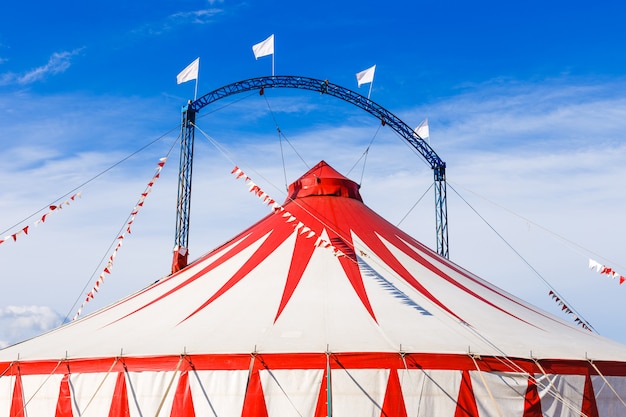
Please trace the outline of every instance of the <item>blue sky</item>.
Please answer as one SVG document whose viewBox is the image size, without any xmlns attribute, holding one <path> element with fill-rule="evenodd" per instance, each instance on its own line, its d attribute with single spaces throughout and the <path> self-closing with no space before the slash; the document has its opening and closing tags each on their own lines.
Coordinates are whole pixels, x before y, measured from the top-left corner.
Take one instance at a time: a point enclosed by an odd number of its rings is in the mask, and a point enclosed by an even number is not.
<svg viewBox="0 0 626 417">
<path fill-rule="evenodd" d="M 367 85 L 357 89 L 355 73 L 377 64 L 371 98 L 414 127 L 428 117 L 433 148 L 448 165 L 451 260 L 521 297 L 569 320 L 548 296 L 547 280 L 600 334 L 626 343 L 623 302 L 625 287 L 586 268 L 590 257 L 626 274 L 623 209 L 625 202 L 626 158 L 626 33 L 623 29 L 626 6 L 618 2 L 529 1 L 524 3 L 439 1 L 391 2 L 246 2 L 185 0 L 142 2 L 10 2 L 0 12 L 0 139 L 3 162 L 0 166 L 0 231 L 7 235 L 37 219 L 28 217 L 146 145 L 155 143 L 79 189 L 84 197 L 21 239 L 0 245 L 0 344 L 15 342 L 48 329 L 76 310 L 75 302 L 98 276 L 101 260 L 153 173 L 157 159 L 167 154 L 177 137 L 181 105 L 193 96 L 193 82 L 176 85 L 176 73 L 200 56 L 199 94 L 239 80 L 271 74 L 271 58 L 254 59 L 251 46 L 274 33 L 276 74 L 323 78 L 367 95 Z M 290 183 L 308 168 L 292 150 L 281 151 L 274 121 L 310 167 L 322 159 L 359 181 L 367 204 L 429 245 L 434 247 L 434 211 L 431 192 L 410 212 L 432 181 L 431 169 L 370 115 L 334 99 L 310 93 L 281 90 L 227 100 L 201 115 L 198 126 L 229 150 L 227 157 L 198 133 L 190 242 L 192 259 L 208 251 L 267 213 L 266 208 L 229 176 L 234 162 L 278 200 L 284 197 L 285 175 Z M 90 312 L 144 286 L 169 272 L 173 239 L 177 160 L 176 147 L 119 255 L 112 276 L 85 312 Z M 372 145 L 363 170 L 363 154 L 371 140 Z"/>
</svg>

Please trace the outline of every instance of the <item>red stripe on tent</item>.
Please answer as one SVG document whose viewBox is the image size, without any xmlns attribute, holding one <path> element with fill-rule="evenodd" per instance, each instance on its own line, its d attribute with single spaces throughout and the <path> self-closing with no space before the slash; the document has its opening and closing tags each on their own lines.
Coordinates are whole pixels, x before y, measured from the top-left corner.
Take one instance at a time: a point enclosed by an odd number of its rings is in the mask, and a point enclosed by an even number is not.
<svg viewBox="0 0 626 417">
<path fill-rule="evenodd" d="M 543 417 L 541 406 L 540 397 L 538 393 L 535 377 L 529 377 L 527 389 L 525 397 L 524 410 L 523 417 Z"/>
<path fill-rule="evenodd" d="M 328 390 L 328 377 L 327 368 L 324 368 L 324 370 L 317 402 L 316 408 L 315 412 L 314 417 L 327 417 L 333 413 L 329 413 L 328 406 L 329 393 Z"/>
<path fill-rule="evenodd" d="M 397 371 L 395 370 L 391 370 L 383 404 L 381 417 L 389 416 L 400 417 L 407 417 L 406 408 Z"/>
<path fill-rule="evenodd" d="M 457 406 L 455 412 L 454 417 L 475 417 L 479 415 L 474 395 L 469 371 L 462 371 L 462 378 L 457 401 Z"/>
<path fill-rule="evenodd" d="M 273 253 L 275 249 L 279 246 L 292 234 L 292 230 L 285 228 L 278 228 L 273 230 L 270 234 L 250 257 L 234 275 L 215 293 L 206 301 L 180 322 L 182 323 L 202 310 L 229 290 L 248 275 L 248 274 Z"/>
<path fill-rule="evenodd" d="M 599 417 L 599 413 L 598 410 L 595 396 L 591 379 L 588 373 L 585 379 L 585 383 L 583 397 L 582 408 L 581 413 L 588 417 Z"/>
<path fill-rule="evenodd" d="M 69 386 L 69 375 L 65 374 L 61 382 L 60 386 L 59 395 L 56 408 L 55 417 L 73 417 L 72 408 L 70 387 Z"/>
<path fill-rule="evenodd" d="M 353 369 L 405 369 L 405 361 L 407 369 L 444 370 L 476 370 L 475 364 L 467 354 L 449 354 L 405 353 L 403 362 L 401 354 L 390 352 L 344 352 L 332 354 L 331 368 L 336 369 L 342 368 Z M 520 372 L 527 374 L 541 373 L 542 369 L 548 374 L 575 375 L 597 374 L 587 360 L 538 359 L 541 369 L 530 359 L 483 356 L 476 363 L 482 372 Z M 133 372 L 150 371 L 175 370 L 180 359 L 180 355 L 165 355 L 145 357 L 125 357 L 123 364 L 118 362 L 111 370 L 112 364 L 117 361 L 115 357 L 101 358 L 69 359 L 64 361 L 71 368 L 73 373 L 112 372 L 120 372 L 126 369 Z M 270 369 L 324 369 L 326 365 L 326 352 L 318 353 L 269 353 L 257 354 Z M 185 355 L 197 370 L 249 370 L 250 354 L 240 353 L 231 354 L 213 354 Z M 20 375 L 54 374 L 61 375 L 66 371 L 58 366 L 58 360 L 43 360 L 39 361 L 20 361 Z M 626 377 L 626 363 L 615 361 L 593 361 L 602 375 Z M 0 362 L 0 369 L 6 369 L 11 366 L 11 362 Z"/>
<path fill-rule="evenodd" d="M 268 414 L 263 391 L 258 370 L 253 370 L 249 380 L 244 402 L 244 404 L 241 417 L 268 417 Z"/>
<path fill-rule="evenodd" d="M 302 276 L 305 269 L 308 264 L 315 249 L 314 243 L 301 234 L 297 234 L 294 251 L 281 301 L 274 321 L 276 322 L 293 294 Z"/>
<path fill-rule="evenodd" d="M 180 376 L 174 397 L 170 417 L 195 417 L 195 412 L 189 383 L 188 372 L 184 371 Z"/>
<path fill-rule="evenodd" d="M 12 399 L 9 417 L 23 417 L 26 415 L 24 409 L 25 407 L 23 399 L 23 390 L 22 386 L 21 375 L 18 373 L 16 376 L 12 398 Z"/>
<path fill-rule="evenodd" d="M 110 410 L 108 417 L 130 417 L 130 414 L 128 402 L 128 396 L 126 386 L 126 380 L 124 371 L 117 374 L 118 375 L 114 392 Z"/>
</svg>

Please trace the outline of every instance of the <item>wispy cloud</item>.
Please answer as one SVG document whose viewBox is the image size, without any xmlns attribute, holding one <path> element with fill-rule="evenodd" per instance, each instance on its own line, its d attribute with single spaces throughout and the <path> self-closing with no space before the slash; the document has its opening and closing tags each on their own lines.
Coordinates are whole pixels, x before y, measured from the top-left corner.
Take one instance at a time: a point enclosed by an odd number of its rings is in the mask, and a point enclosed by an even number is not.
<svg viewBox="0 0 626 417">
<path fill-rule="evenodd" d="M 224 9 L 216 7 L 202 8 L 204 9 L 180 11 L 173 13 L 160 20 L 147 23 L 132 31 L 134 33 L 140 35 L 158 36 L 190 25 L 204 25 L 214 23 L 216 17 L 224 13 Z M 208 2 L 212 6 L 214 2 Z"/>
<path fill-rule="evenodd" d="M 14 306 L 0 307 L 0 348 L 5 347 L 14 342 L 32 337 L 55 327 L 59 324 L 62 319 L 60 315 L 47 306 L 39 306 L 31 305 L 29 306 Z"/>
<path fill-rule="evenodd" d="M 10 84 L 26 85 L 41 81 L 51 76 L 59 74 L 64 72 L 70 68 L 73 58 L 81 52 L 83 48 L 79 48 L 72 51 L 55 52 L 50 57 L 46 64 L 22 73 L 16 73 L 10 72 L 0 75 L 0 85 L 12 85 Z"/>
</svg>

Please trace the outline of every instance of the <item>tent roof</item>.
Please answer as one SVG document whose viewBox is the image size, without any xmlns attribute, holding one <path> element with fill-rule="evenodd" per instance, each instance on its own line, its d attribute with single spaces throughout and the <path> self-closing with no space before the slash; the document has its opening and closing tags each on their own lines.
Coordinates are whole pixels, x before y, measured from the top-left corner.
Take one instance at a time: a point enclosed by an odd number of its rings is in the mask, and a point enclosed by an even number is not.
<svg viewBox="0 0 626 417">
<path fill-rule="evenodd" d="M 35 338 L 0 351 L 0 361 L 69 358 L 97 358 L 121 355 L 145 357 L 164 355 L 197 354 L 359 352 L 474 353 L 484 355 L 565 359 L 594 359 L 626 361 L 626 347 L 568 323 L 519 299 L 440 256 L 376 214 L 362 202 L 358 185 L 340 174 L 322 161 L 289 186 L 289 198 L 282 206 L 220 247 L 201 257 L 186 268 L 108 307 Z"/>
</svg>

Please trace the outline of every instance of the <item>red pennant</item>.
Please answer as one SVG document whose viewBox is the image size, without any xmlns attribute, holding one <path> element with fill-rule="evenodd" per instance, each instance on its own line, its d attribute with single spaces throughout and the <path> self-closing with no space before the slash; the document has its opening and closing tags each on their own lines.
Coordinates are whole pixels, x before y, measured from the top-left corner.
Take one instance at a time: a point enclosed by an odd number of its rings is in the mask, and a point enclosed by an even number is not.
<svg viewBox="0 0 626 417">
<path fill-rule="evenodd" d="M 45 220 L 47 215 L 47 213 L 45 214 L 41 217 L 41 221 L 42 223 L 46 221 Z"/>
<path fill-rule="evenodd" d="M 233 174 L 239 170 L 239 169 L 236 165 L 231 172 L 231 174 Z"/>
<path fill-rule="evenodd" d="M 626 281 L 626 277 L 622 276 L 620 276 L 619 283 L 621 285 Z"/>
<path fill-rule="evenodd" d="M 65 374 L 61 382 L 55 415 L 55 417 L 73 417 L 72 408 L 70 387 L 69 386 L 69 375 Z"/>
<path fill-rule="evenodd" d="M 17 237 L 17 233 L 15 233 L 11 235 L 13 239 L 13 241 L 16 241 Z"/>
<path fill-rule="evenodd" d="M 165 162 L 159 162 L 157 165 L 162 168 L 164 166 Z"/>
<path fill-rule="evenodd" d="M 28 230 L 29 226 L 26 226 L 22 229 L 25 234 L 28 234 Z"/>
<path fill-rule="evenodd" d="M 50 210 L 53 211 L 58 208 L 56 205 L 53 205 L 49 206 Z"/>
</svg>

